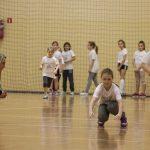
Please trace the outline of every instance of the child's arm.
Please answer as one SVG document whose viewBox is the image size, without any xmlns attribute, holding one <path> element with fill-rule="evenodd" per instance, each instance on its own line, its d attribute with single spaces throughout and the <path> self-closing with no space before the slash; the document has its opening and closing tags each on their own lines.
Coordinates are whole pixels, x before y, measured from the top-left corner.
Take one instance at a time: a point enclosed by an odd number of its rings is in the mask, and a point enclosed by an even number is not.
<svg viewBox="0 0 150 150">
<path fill-rule="evenodd" d="M 55 69 L 54 74 L 57 74 L 57 72 L 59 68 L 59 62 L 55 57 Z"/>
<path fill-rule="evenodd" d="M 135 58 L 133 58 L 133 62 L 132 60 L 133 67 L 135 67 Z"/>
<path fill-rule="evenodd" d="M 74 56 L 69 60 L 65 61 L 65 63 L 66 63 L 70 62 L 75 61 L 76 57 Z"/>
<path fill-rule="evenodd" d="M 143 68 L 145 72 L 147 72 L 150 76 L 150 66 L 146 65 L 148 64 L 142 63 L 141 68 Z"/>
<path fill-rule="evenodd" d="M 132 63 L 135 71 L 138 71 L 139 69 L 138 67 L 138 70 L 135 63 L 135 59 L 134 57 Z"/>
<path fill-rule="evenodd" d="M 89 106 L 89 115 L 91 118 L 94 114 L 93 110 L 94 110 L 95 103 L 99 100 L 98 99 L 94 97 L 93 96 Z"/>
<path fill-rule="evenodd" d="M 127 55 L 128 54 L 124 55 L 122 62 L 120 62 L 120 65 L 118 66 L 118 70 L 119 72 L 122 66 L 125 62 L 126 60 Z"/>
<path fill-rule="evenodd" d="M 121 119 L 122 114 L 123 110 L 123 104 L 122 100 L 119 100 L 118 102 L 117 100 L 119 109 L 117 116 L 116 114 L 115 119 L 119 119 L 117 120 Z"/>
<path fill-rule="evenodd" d="M 94 63 L 95 60 L 92 60 L 91 64 L 89 64 L 89 70 L 88 70 L 90 73 L 93 67 Z"/>
<path fill-rule="evenodd" d="M 118 104 L 118 113 L 115 117 L 115 119 L 119 119 L 117 120 L 121 119 L 122 114 L 123 110 L 123 101 L 120 93 L 120 89 L 116 86 L 114 91 L 116 96 L 116 100 Z"/>
<path fill-rule="evenodd" d="M 123 56 L 123 59 L 120 66 L 121 66 L 125 63 L 127 56 L 127 54 Z"/>
<path fill-rule="evenodd" d="M 64 69 L 65 65 L 65 63 L 63 57 L 61 57 L 61 62 L 59 67 L 60 71 L 61 73 L 63 69 Z"/>
<path fill-rule="evenodd" d="M 41 71 L 43 68 L 43 58 L 42 58 L 39 68 Z"/>
<path fill-rule="evenodd" d="M 57 65 L 56 70 L 55 68 L 54 74 L 57 74 L 58 68 L 59 70 L 59 65 Z"/>
<path fill-rule="evenodd" d="M 146 73 L 147 72 L 150 76 L 150 65 L 148 63 L 150 59 L 150 52 L 148 52 L 144 57 L 142 61 L 141 69 L 142 67 Z"/>
<path fill-rule="evenodd" d="M 39 69 L 42 70 L 43 66 L 43 64 L 41 62 Z"/>
</svg>

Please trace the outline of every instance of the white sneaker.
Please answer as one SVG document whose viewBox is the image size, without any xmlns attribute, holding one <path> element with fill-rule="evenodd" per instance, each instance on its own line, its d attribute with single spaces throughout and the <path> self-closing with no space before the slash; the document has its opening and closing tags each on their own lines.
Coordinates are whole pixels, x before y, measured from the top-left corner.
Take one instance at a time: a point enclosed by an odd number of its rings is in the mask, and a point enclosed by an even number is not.
<svg viewBox="0 0 150 150">
<path fill-rule="evenodd" d="M 74 92 L 70 92 L 70 95 L 74 96 Z"/>
<path fill-rule="evenodd" d="M 48 95 L 47 94 L 43 96 L 43 99 L 48 99 Z"/>
<path fill-rule="evenodd" d="M 67 95 L 65 94 L 67 93 L 63 91 L 61 94 L 63 96 Z"/>
<path fill-rule="evenodd" d="M 88 96 L 88 93 L 84 92 L 82 92 L 81 91 L 80 96 Z"/>
<path fill-rule="evenodd" d="M 56 90 L 56 92 L 53 92 L 52 95 L 55 96 L 59 96 L 59 94 Z"/>
</svg>

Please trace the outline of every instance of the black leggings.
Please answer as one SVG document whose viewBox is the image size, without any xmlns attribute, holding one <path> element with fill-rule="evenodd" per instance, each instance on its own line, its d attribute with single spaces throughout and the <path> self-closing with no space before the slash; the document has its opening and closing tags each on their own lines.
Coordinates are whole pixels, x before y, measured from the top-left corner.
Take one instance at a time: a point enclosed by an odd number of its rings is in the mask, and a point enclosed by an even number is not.
<svg viewBox="0 0 150 150">
<path fill-rule="evenodd" d="M 70 87 L 71 92 L 74 92 L 74 87 L 73 74 L 73 70 L 63 70 L 63 91 L 66 92 L 67 88 L 67 77 L 69 79 Z"/>
<path fill-rule="evenodd" d="M 98 111 L 98 121 L 101 122 L 105 122 L 109 119 L 109 115 L 110 113 L 114 115 L 117 115 L 119 110 L 118 103 L 117 101 L 109 101 L 103 104 L 100 104 Z M 125 114 L 123 111 L 122 116 L 122 117 L 126 115 Z"/>
</svg>

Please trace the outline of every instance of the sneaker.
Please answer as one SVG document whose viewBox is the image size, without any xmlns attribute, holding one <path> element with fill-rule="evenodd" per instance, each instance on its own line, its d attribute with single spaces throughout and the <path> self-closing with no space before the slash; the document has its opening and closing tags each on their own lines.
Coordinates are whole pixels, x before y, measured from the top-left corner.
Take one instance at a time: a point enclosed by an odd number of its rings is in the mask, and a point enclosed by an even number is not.
<svg viewBox="0 0 150 150">
<path fill-rule="evenodd" d="M 63 96 L 67 95 L 65 94 L 67 93 L 63 91 L 61 94 Z"/>
<path fill-rule="evenodd" d="M 134 98 L 138 98 L 139 96 L 139 94 L 135 92 L 132 96 Z"/>
<path fill-rule="evenodd" d="M 84 92 L 80 93 L 80 96 L 88 96 L 88 93 Z"/>
<path fill-rule="evenodd" d="M 43 96 L 43 99 L 48 99 L 48 95 L 47 94 Z"/>
<path fill-rule="evenodd" d="M 144 98 L 146 97 L 145 93 L 141 93 L 140 92 L 139 97 Z"/>
<path fill-rule="evenodd" d="M 98 127 L 103 128 L 104 128 L 104 122 L 100 122 L 99 120 L 98 125 Z"/>
<path fill-rule="evenodd" d="M 74 92 L 70 92 L 70 95 L 74 96 Z"/>
<path fill-rule="evenodd" d="M 54 96 L 59 96 L 59 93 L 56 91 L 55 91 L 51 94 Z"/>
<path fill-rule="evenodd" d="M 51 89 L 49 89 L 49 94 L 52 95 L 53 94 L 53 90 Z"/>
<path fill-rule="evenodd" d="M 128 122 L 127 124 L 127 118 L 124 116 L 122 116 L 120 120 L 121 122 L 121 127 L 123 128 L 127 127 Z"/>
<path fill-rule="evenodd" d="M 126 94 L 125 93 L 121 93 L 122 98 L 123 97 L 126 97 Z"/>
</svg>

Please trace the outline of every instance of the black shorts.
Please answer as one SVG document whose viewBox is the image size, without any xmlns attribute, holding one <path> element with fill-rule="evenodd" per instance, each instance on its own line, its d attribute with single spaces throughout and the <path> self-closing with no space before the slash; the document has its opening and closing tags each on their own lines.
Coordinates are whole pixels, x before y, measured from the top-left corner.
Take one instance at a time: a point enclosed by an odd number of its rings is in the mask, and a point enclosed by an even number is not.
<svg viewBox="0 0 150 150">
<path fill-rule="evenodd" d="M 123 70 L 128 70 L 128 66 L 123 64 L 122 66 L 120 63 L 118 63 L 118 67 L 120 67 L 120 70 L 125 69 Z M 121 65 L 121 67 L 119 66 Z"/>
<path fill-rule="evenodd" d="M 2 90 L 0 90 L 0 96 L 2 94 Z"/>
<path fill-rule="evenodd" d="M 48 87 L 49 88 L 50 87 L 53 80 L 54 79 L 46 76 L 43 76 L 43 87 Z"/>
</svg>

